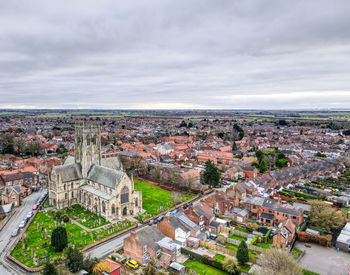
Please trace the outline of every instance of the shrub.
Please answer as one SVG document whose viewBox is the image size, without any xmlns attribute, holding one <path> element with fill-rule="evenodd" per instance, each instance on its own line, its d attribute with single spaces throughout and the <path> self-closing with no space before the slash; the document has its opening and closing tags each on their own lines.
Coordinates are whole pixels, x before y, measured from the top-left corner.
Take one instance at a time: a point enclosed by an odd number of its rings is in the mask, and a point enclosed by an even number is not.
<svg viewBox="0 0 350 275">
<path fill-rule="evenodd" d="M 69 217 L 67 215 L 63 215 L 61 218 L 61 220 L 65 223 L 69 222 Z"/>
<path fill-rule="evenodd" d="M 78 249 L 69 247 L 66 251 L 66 265 L 69 269 L 70 271 L 74 273 L 77 272 L 83 268 L 84 262 L 83 254 Z"/>
<path fill-rule="evenodd" d="M 237 267 L 237 263 L 235 259 L 231 257 L 226 257 L 222 265 L 224 270 L 230 274 L 237 275 L 241 274 Z"/>
<path fill-rule="evenodd" d="M 53 264 L 49 262 L 47 262 L 42 272 L 42 275 L 58 275 L 58 272 L 54 264 Z"/>
</svg>

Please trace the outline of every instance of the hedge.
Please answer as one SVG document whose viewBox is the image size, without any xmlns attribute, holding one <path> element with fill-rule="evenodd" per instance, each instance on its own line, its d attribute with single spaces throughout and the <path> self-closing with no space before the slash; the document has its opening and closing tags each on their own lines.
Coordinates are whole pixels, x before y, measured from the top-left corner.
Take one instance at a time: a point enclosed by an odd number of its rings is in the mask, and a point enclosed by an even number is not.
<svg viewBox="0 0 350 275">
<path fill-rule="evenodd" d="M 262 238 L 263 243 L 268 243 L 270 234 L 271 234 L 272 229 L 269 229 L 266 233 Z"/>
</svg>

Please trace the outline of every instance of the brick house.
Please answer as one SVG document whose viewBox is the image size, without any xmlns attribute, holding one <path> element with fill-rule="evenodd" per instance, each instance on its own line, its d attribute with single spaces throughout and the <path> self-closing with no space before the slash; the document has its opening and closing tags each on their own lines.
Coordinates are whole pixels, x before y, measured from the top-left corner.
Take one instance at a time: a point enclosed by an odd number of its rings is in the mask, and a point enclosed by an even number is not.
<svg viewBox="0 0 350 275">
<path fill-rule="evenodd" d="M 233 212 L 232 211 L 232 210 L 235 206 L 235 201 L 230 199 L 229 198 L 225 192 L 221 191 L 217 191 L 211 196 L 210 196 L 203 200 L 203 202 L 209 206 L 212 210 L 213 213 L 223 215 L 228 215 Z"/>
<path fill-rule="evenodd" d="M 296 225 L 291 219 L 287 219 L 280 224 L 277 233 L 274 235 L 273 240 L 273 246 L 280 248 L 287 248 L 291 246 L 293 242 L 296 235 Z"/>
<path fill-rule="evenodd" d="M 130 236 L 124 239 L 123 250 L 124 248 L 124 255 L 131 258 L 135 260 L 142 265 L 146 265 L 152 260 L 164 268 L 168 267 L 172 261 L 176 261 L 177 250 L 176 246 L 171 239 L 163 235 L 155 226 L 151 226 L 137 232 L 135 231 L 131 231 Z"/>
<path fill-rule="evenodd" d="M 190 236 L 190 229 L 185 226 L 180 220 L 179 218 L 174 216 L 175 215 L 171 215 L 169 216 L 165 216 L 163 220 L 159 223 L 158 222 L 157 227 L 160 231 L 162 233 L 166 236 L 172 239 L 177 243 L 183 247 L 186 246 L 186 241 Z"/>
<path fill-rule="evenodd" d="M 120 268 L 121 270 L 121 264 L 108 258 L 107 258 L 98 263 L 98 267 L 99 265 L 103 271 L 103 274 L 114 275 L 120 275 L 121 273 Z"/>
<path fill-rule="evenodd" d="M 191 206 L 183 212 L 188 216 L 188 218 L 199 226 L 201 230 L 208 230 L 211 232 L 216 233 L 220 232 L 220 224 L 216 222 L 215 221 L 215 216 L 212 212 L 212 209 L 205 203 L 201 202 L 193 206 Z"/>
<path fill-rule="evenodd" d="M 9 186 L 5 188 L 5 192 L 3 192 L 1 199 L 1 203 L 2 205 L 6 204 L 10 204 L 13 203 L 15 207 L 17 207 L 21 205 L 21 201 L 20 197 L 21 191 L 20 186 Z"/>
<path fill-rule="evenodd" d="M 250 179 L 254 179 L 257 176 L 258 172 L 257 168 L 252 166 L 244 166 L 246 167 L 242 167 L 243 172 L 246 178 Z"/>
<path fill-rule="evenodd" d="M 295 222 L 300 225 L 303 221 L 303 212 L 297 209 L 290 206 L 281 206 L 279 202 L 274 200 L 269 199 L 260 197 L 247 197 L 241 201 L 241 205 L 250 211 L 250 217 L 254 219 L 263 224 L 273 225 L 278 224 L 288 219 L 292 219 Z"/>
</svg>

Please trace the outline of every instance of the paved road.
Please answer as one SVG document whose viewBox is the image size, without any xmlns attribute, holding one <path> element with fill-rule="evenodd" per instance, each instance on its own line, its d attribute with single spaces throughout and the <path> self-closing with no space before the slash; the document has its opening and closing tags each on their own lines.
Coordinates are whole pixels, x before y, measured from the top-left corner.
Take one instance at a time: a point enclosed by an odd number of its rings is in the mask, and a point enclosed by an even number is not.
<svg viewBox="0 0 350 275">
<path fill-rule="evenodd" d="M 94 247 L 84 253 L 92 258 L 96 257 L 100 259 L 101 259 L 107 256 L 112 253 L 116 250 L 122 248 L 124 239 L 130 236 L 130 232 L 129 231 L 123 234 L 122 234 L 116 238 L 113 239 L 98 246 Z M 141 226 L 140 226 L 135 229 L 137 233 L 138 232 L 149 225 L 143 225 Z"/>
<path fill-rule="evenodd" d="M 12 232 L 26 216 L 43 192 L 43 191 L 39 192 L 35 192 L 33 193 L 22 201 L 22 205 L 18 208 L 17 208 L 16 212 L 7 223 L 4 228 L 0 232 L 0 258 L 1 256 L 0 265 L 0 275 L 15 274 L 25 274 L 21 269 L 14 264 L 5 259 L 5 255 L 8 249 L 15 240 L 17 238 L 11 238 L 11 234 Z"/>
</svg>

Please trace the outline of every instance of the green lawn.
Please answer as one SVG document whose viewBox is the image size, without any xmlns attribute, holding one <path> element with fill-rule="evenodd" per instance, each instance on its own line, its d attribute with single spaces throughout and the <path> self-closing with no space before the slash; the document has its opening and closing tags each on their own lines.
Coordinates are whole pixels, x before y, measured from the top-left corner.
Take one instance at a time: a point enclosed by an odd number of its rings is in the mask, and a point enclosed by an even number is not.
<svg viewBox="0 0 350 275">
<path fill-rule="evenodd" d="M 210 275 L 225 275 L 229 274 L 225 272 L 204 264 L 196 261 L 188 260 L 182 265 L 184 265 L 190 269 L 194 270 L 197 274 Z"/>
<path fill-rule="evenodd" d="M 238 246 L 233 244 L 227 243 L 225 244 L 226 248 L 233 250 L 237 252 L 238 248 Z M 249 250 L 249 257 L 256 258 L 257 255 L 255 251 Z"/>
<path fill-rule="evenodd" d="M 235 235 L 230 235 L 229 238 L 232 239 L 239 240 L 240 241 L 244 241 L 242 240 L 247 241 L 247 238 Z"/>
<path fill-rule="evenodd" d="M 147 212 L 153 216 L 158 214 L 174 206 L 179 203 L 183 202 L 189 199 L 195 195 L 185 195 L 180 193 L 167 191 L 159 187 L 143 181 L 135 180 L 134 185 L 135 190 L 142 191 L 142 202 L 143 200 L 142 206 Z"/>
<path fill-rule="evenodd" d="M 50 247 L 52 231 L 56 228 L 54 216 L 51 212 L 38 212 L 33 221 L 26 231 L 25 235 L 12 252 L 11 255 L 24 264 L 29 267 L 35 267 L 43 265 L 48 257 L 51 259 L 56 259 L 61 257 L 63 253 L 56 253 L 53 248 Z M 110 228 L 106 229 L 101 229 L 89 233 L 77 225 L 70 222 L 60 225 L 66 228 L 68 236 L 68 242 L 73 244 L 80 249 L 90 244 L 120 231 L 131 226 L 132 223 L 125 221 L 118 225 L 110 225 Z"/>
<path fill-rule="evenodd" d="M 77 204 L 71 206 L 64 209 L 63 210 L 69 217 L 75 220 L 84 226 L 90 229 L 93 229 L 110 223 L 103 218 L 85 209 L 81 206 Z"/>
<path fill-rule="evenodd" d="M 304 269 L 301 271 L 303 271 L 303 275 L 321 275 L 315 272 Z"/>
<path fill-rule="evenodd" d="M 294 247 L 292 253 L 293 257 L 296 259 L 298 259 L 302 253 L 302 250 L 298 249 L 300 248 Z"/>
<path fill-rule="evenodd" d="M 217 261 L 222 263 L 225 259 L 226 257 L 224 255 L 220 254 L 216 254 L 214 257 L 216 260 L 217 258 Z"/>
<path fill-rule="evenodd" d="M 240 270 L 247 273 L 250 269 L 252 267 L 248 264 L 242 265 L 238 264 L 238 266 L 239 270 Z M 227 256 L 225 256 L 221 254 L 216 254 L 214 257 L 218 262 L 223 263 L 226 257 Z"/>
<path fill-rule="evenodd" d="M 250 234 L 252 233 L 248 230 L 243 228 L 237 227 L 235 227 L 235 230 Z"/>
</svg>

